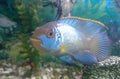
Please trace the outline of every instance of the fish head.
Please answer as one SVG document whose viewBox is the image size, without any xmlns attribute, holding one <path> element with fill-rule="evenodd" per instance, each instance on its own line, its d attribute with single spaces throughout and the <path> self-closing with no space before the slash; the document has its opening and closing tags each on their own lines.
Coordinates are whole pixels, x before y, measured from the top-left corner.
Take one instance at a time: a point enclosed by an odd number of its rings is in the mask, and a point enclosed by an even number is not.
<svg viewBox="0 0 120 79">
<path fill-rule="evenodd" d="M 31 41 L 34 47 L 41 51 L 47 52 L 47 53 L 55 55 L 58 50 L 59 50 L 61 43 L 61 37 L 60 33 L 57 29 L 57 22 L 50 22 L 40 27 L 36 28 L 35 32 L 34 33 L 31 38 Z"/>
</svg>

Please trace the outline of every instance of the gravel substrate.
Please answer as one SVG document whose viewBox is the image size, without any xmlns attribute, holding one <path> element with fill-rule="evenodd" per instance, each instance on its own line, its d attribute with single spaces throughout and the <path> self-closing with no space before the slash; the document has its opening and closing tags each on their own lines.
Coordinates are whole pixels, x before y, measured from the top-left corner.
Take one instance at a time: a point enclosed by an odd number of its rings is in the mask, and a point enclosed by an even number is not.
<svg viewBox="0 0 120 79">
<path fill-rule="evenodd" d="M 48 67 L 40 67 L 38 71 L 32 71 L 30 66 L 28 65 L 23 66 L 19 66 L 15 64 L 11 63 L 8 63 L 4 61 L 0 62 L 0 79 L 116 79 L 120 79 L 120 57 L 115 56 L 111 56 L 111 57 L 107 59 L 104 61 L 100 62 L 97 64 L 91 66 L 87 66 L 87 65 L 83 67 L 82 72 L 77 72 L 80 70 L 76 71 L 69 69 L 63 65 L 60 65 L 64 67 L 56 67 L 55 68 L 50 66 Z M 82 77 L 83 75 L 83 78 Z"/>
<path fill-rule="evenodd" d="M 98 63 L 98 64 L 91 66 L 86 66 L 84 69 L 84 73 L 83 71 L 84 74 L 83 79 L 120 79 L 120 57 L 114 56 L 112 56 L 107 59 L 103 61 Z"/>
</svg>

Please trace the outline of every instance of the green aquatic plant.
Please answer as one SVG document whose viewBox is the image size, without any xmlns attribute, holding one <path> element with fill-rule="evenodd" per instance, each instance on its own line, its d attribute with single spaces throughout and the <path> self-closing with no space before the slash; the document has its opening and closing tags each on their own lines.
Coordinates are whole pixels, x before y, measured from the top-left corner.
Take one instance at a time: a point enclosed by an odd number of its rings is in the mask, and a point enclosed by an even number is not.
<svg viewBox="0 0 120 79">
<path fill-rule="evenodd" d="M 21 20 L 20 24 L 21 22 L 21 27 L 23 28 L 21 28 L 23 32 L 30 32 L 34 29 L 39 25 L 41 24 L 41 17 L 39 15 L 39 11 L 38 13 L 37 6 L 39 5 L 35 5 L 33 2 L 35 1 L 20 0 L 15 0 L 16 7 L 19 17 L 20 21 Z"/>
<path fill-rule="evenodd" d="M 30 3 L 29 4 L 29 11 L 31 19 L 32 29 L 35 29 L 41 22 L 41 18 L 40 18 L 38 13 L 37 6 L 34 5 L 36 4 Z"/>
<path fill-rule="evenodd" d="M 78 0 L 78 1 L 74 7 L 72 13 L 73 16 L 78 16 L 83 18 L 87 18 L 95 20 L 98 20 L 103 17 L 107 15 L 107 16 L 111 14 L 115 15 L 114 14 L 114 12 L 111 13 L 111 11 L 107 10 L 106 6 L 107 8 L 107 0 L 100 0 L 100 1 L 96 3 L 96 0 L 88 0 L 86 3 L 85 0 Z"/>
<path fill-rule="evenodd" d="M 2 14 L 15 21 L 17 21 L 18 16 L 17 13 L 17 12 L 14 6 L 15 4 L 14 5 L 14 0 L 6 0 L 3 2 L 5 3 L 0 3 L 0 14 Z M 0 1 L 1 2 L 2 2 L 2 0 Z M 13 15 L 14 15 L 14 16 L 13 17 Z"/>
<path fill-rule="evenodd" d="M 35 65 L 35 67 L 38 67 L 39 65 L 40 59 L 41 57 L 44 62 L 45 61 L 47 60 L 47 57 L 43 58 L 42 55 L 40 56 L 38 52 L 39 51 L 33 51 L 30 46 L 31 44 L 27 42 L 30 40 L 30 36 L 33 29 L 35 29 L 39 24 L 40 26 L 42 22 L 43 23 L 41 19 L 42 18 L 44 17 L 41 17 L 41 14 L 43 14 L 42 11 L 39 11 L 38 5 L 37 1 L 39 0 L 32 1 L 34 0 L 27 1 L 29 0 L 15 0 L 16 8 L 19 16 L 20 22 L 19 24 L 21 24 L 21 31 L 18 36 L 22 43 L 22 47 L 21 45 L 22 49 L 22 54 L 19 54 L 18 54 L 16 58 L 18 59 L 16 60 L 24 61 L 24 59 L 29 59 L 29 64 L 32 63 L 36 64 Z M 23 56 L 25 55 L 21 55 L 24 54 L 25 54 L 26 57 Z"/>
<path fill-rule="evenodd" d="M 21 20 L 20 24 L 23 25 L 21 27 L 23 28 L 21 28 L 23 32 L 29 32 L 27 31 L 31 29 L 30 28 L 29 24 L 30 26 L 29 22 L 30 24 L 29 20 L 30 20 L 26 10 L 25 5 L 23 2 L 23 0 L 15 0 L 15 2 L 16 6 L 15 4 L 20 21 Z"/>
<path fill-rule="evenodd" d="M 36 50 L 32 50 L 35 49 L 29 46 L 31 45 L 29 41 L 31 40 L 29 40 L 30 36 L 30 35 L 22 33 L 23 34 L 16 36 L 19 38 L 18 42 L 14 45 L 12 45 L 14 46 L 10 48 L 13 48 L 10 50 L 14 53 L 10 54 L 15 56 L 11 58 L 14 58 L 16 56 L 15 61 L 20 62 L 25 62 L 27 64 L 31 65 L 31 63 L 34 63 L 35 66 L 33 67 L 38 68 L 39 66 L 40 56 L 38 52 Z M 14 55 L 15 53 L 16 55 Z"/>
<path fill-rule="evenodd" d="M 26 63 L 30 64 L 31 62 L 35 64 L 35 68 L 38 67 L 39 63 L 39 59 L 40 57 L 37 51 L 32 51 L 30 47 L 30 43 L 28 43 L 29 40 L 32 32 L 41 22 L 40 18 L 42 18 L 37 14 L 39 14 L 37 10 L 37 5 L 33 4 L 32 1 L 34 0 L 29 1 L 25 0 L 12 0 L 11 4 L 15 4 L 11 6 L 9 6 L 9 9 L 10 9 L 14 7 L 14 9 L 15 11 L 10 13 L 11 9 L 9 12 L 9 10 L 7 12 L 6 8 L 8 9 L 8 6 L 4 5 L 5 6 L 1 5 L 0 6 L 0 14 L 2 14 L 6 16 L 6 17 L 10 17 L 10 19 L 12 19 L 18 24 L 17 28 L 13 29 L 10 32 L 8 31 L 12 29 L 10 29 L 7 27 L 0 27 L 0 51 L 7 51 L 9 56 L 9 59 L 14 62 L 21 62 L 21 63 L 26 61 Z M 14 17 L 11 16 L 15 15 L 15 16 L 15 20 Z M 14 30 L 15 32 L 12 31 Z M 13 13 L 15 12 L 15 14 Z"/>
<path fill-rule="evenodd" d="M 0 52 L 0 60 L 6 59 L 7 61 L 8 57 L 8 53 L 2 52 Z"/>
<path fill-rule="evenodd" d="M 40 15 L 42 16 L 43 20 L 44 23 L 48 22 L 52 20 L 54 20 L 56 13 L 56 8 L 53 7 L 53 8 L 50 6 L 46 6 L 48 7 L 44 7 L 40 9 L 37 10 L 41 11 Z"/>
<path fill-rule="evenodd" d="M 120 15 L 117 9 L 116 8 L 115 4 L 116 3 L 112 2 L 110 7 L 106 9 L 107 15 L 104 16 L 99 19 L 101 21 L 107 25 L 109 26 L 109 25 L 113 23 L 111 22 L 118 21 L 120 17 Z"/>
<path fill-rule="evenodd" d="M 112 55 L 119 56 L 120 56 L 120 42 L 116 42 L 116 46 L 112 46 L 111 48 L 113 53 L 112 54 Z"/>
<path fill-rule="evenodd" d="M 22 53 L 18 54 L 17 56 L 17 60 L 24 61 L 26 59 L 30 60 L 28 62 L 29 64 L 34 63 L 36 69 L 39 65 L 40 57 L 38 52 L 37 51 L 33 51 L 30 46 L 31 44 L 27 42 L 30 41 L 30 36 L 34 28 L 35 29 L 41 22 L 41 17 L 40 17 L 37 9 L 37 5 L 35 5 L 33 0 L 29 1 L 25 0 L 16 0 L 16 6 L 20 21 L 22 22 L 20 22 L 21 26 L 21 32 L 17 35 L 22 43 L 22 46 L 21 47 L 23 48 Z"/>
<path fill-rule="evenodd" d="M 10 18 L 9 18 L 6 16 L 0 13 L 0 36 L 1 40 L 5 39 L 4 40 L 9 38 L 10 37 L 8 36 L 13 34 L 15 29 L 16 29 L 17 25 L 17 23 Z M 1 10 L 0 9 L 0 11 L 1 11 Z"/>
</svg>

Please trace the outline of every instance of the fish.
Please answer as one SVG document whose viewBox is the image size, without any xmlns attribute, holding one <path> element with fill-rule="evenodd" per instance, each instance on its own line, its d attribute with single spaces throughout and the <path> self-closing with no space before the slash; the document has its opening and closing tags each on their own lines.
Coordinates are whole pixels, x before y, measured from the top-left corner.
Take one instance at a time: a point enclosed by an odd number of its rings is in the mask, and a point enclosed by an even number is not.
<svg viewBox="0 0 120 79">
<path fill-rule="evenodd" d="M 89 65 L 93 64 L 97 64 L 97 63 L 106 59 L 110 56 L 111 52 L 110 48 L 111 44 L 110 45 L 110 40 L 107 34 L 107 30 L 109 30 L 109 28 L 102 23 L 98 21 L 90 20 L 90 19 L 75 17 L 71 16 L 69 17 L 65 17 L 60 19 L 56 21 L 49 22 L 46 24 L 42 26 L 36 28 L 33 34 L 30 39 L 33 46 L 34 47 L 38 50 L 43 52 L 49 55 L 51 55 L 55 56 L 59 58 L 63 61 L 69 64 L 73 64 L 75 60 L 75 62 L 80 62 L 80 63 Z"/>
<path fill-rule="evenodd" d="M 74 4 L 76 3 L 76 0 L 53 0 L 46 2 L 45 0 L 43 3 L 43 7 L 45 7 L 51 5 L 53 7 L 57 8 L 57 13 L 55 19 L 56 20 L 57 20 L 62 17 L 72 16 L 71 15 L 71 13 L 70 13 Z"/>
<path fill-rule="evenodd" d="M 9 28 L 12 27 L 16 27 L 16 22 L 12 21 L 7 17 L 1 14 L 0 15 L 0 27 L 6 28 L 9 27 Z"/>
</svg>

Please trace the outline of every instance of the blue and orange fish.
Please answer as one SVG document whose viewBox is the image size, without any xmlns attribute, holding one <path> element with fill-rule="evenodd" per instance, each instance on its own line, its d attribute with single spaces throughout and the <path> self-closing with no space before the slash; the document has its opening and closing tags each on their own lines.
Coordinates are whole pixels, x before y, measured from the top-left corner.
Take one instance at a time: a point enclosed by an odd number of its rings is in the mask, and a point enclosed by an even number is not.
<svg viewBox="0 0 120 79">
<path fill-rule="evenodd" d="M 73 60 L 84 64 L 94 64 L 99 62 L 100 61 L 104 60 L 109 57 L 111 51 L 110 50 L 110 41 L 107 35 L 107 34 L 106 30 L 108 29 L 105 25 L 97 21 L 95 21 L 88 19 L 81 18 L 75 17 L 65 17 L 67 18 L 63 18 L 57 21 L 50 22 L 40 27 L 36 28 L 35 32 L 34 33 L 31 38 L 31 41 L 34 47 L 41 51 L 43 51 L 51 55 L 57 56 L 64 61 L 70 64 L 74 63 L 73 62 Z"/>
</svg>

